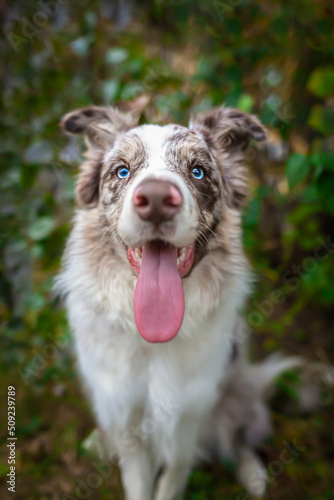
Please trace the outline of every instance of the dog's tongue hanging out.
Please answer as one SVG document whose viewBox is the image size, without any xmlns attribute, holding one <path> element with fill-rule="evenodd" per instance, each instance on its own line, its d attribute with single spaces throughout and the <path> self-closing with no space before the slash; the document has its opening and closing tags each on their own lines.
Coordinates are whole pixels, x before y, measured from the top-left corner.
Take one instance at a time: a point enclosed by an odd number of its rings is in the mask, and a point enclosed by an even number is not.
<svg viewBox="0 0 334 500">
<path fill-rule="evenodd" d="M 184 295 L 182 281 L 177 268 L 177 248 L 166 244 L 160 241 L 153 241 L 143 245 L 142 259 L 134 297 L 134 308 L 136 324 L 140 335 L 146 340 L 153 343 L 170 341 L 176 336 L 182 324 L 184 313 Z"/>
</svg>

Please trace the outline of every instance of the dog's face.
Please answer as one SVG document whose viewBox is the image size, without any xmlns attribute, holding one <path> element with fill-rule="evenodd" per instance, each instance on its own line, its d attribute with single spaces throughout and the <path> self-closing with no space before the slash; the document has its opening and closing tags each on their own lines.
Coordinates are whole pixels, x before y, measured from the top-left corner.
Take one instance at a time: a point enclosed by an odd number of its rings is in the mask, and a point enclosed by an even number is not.
<svg viewBox="0 0 334 500">
<path fill-rule="evenodd" d="M 223 222 L 229 210 L 238 210 L 247 191 L 241 170 L 242 154 L 251 138 L 262 141 L 265 136 L 264 128 L 255 117 L 227 108 L 218 108 L 209 113 L 195 117 L 188 128 L 177 125 L 147 125 L 137 126 L 133 118 L 112 109 L 93 107 L 71 113 L 64 118 L 63 125 L 68 132 L 84 134 L 88 146 L 87 161 L 83 164 L 77 187 L 77 195 L 80 204 L 88 208 L 97 207 L 102 231 L 108 234 L 114 243 L 121 246 L 135 274 L 138 278 L 135 295 L 135 313 L 138 329 L 144 338 L 152 342 L 169 340 L 175 336 L 181 326 L 184 310 L 182 279 L 189 275 L 205 254 L 209 238 Z"/>
<path fill-rule="evenodd" d="M 213 227 L 219 218 L 223 208 L 222 178 L 212 153 L 200 135 L 184 127 L 173 125 L 161 127 L 154 125 L 145 125 L 133 129 L 121 136 L 110 151 L 106 153 L 102 175 L 100 195 L 100 206 L 110 224 L 117 224 L 117 233 L 128 248 L 128 256 L 133 269 L 137 274 L 140 267 L 142 250 L 146 242 L 159 240 L 174 246 L 177 250 L 178 269 L 182 278 L 190 272 L 194 258 L 194 245 L 204 230 Z"/>
</svg>

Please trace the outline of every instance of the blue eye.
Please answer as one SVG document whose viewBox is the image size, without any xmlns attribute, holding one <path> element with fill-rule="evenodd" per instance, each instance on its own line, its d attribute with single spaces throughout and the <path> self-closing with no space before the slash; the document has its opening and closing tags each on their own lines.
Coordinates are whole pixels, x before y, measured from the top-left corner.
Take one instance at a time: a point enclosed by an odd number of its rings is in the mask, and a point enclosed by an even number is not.
<svg viewBox="0 0 334 500">
<path fill-rule="evenodd" d="M 196 167 L 192 169 L 192 174 L 194 178 L 199 180 L 203 179 L 205 174 L 203 169 L 198 167 Z"/>
<path fill-rule="evenodd" d="M 117 175 L 119 179 L 124 179 L 130 175 L 130 173 L 129 169 L 125 167 L 122 167 L 117 170 Z"/>
</svg>

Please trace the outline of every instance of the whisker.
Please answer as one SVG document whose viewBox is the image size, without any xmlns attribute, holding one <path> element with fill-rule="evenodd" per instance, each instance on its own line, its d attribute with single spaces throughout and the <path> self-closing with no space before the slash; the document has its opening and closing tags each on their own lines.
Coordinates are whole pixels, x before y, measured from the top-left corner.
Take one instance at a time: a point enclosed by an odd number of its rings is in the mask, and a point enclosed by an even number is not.
<svg viewBox="0 0 334 500">
<path fill-rule="evenodd" d="M 206 245 L 208 245 L 211 252 L 211 246 L 209 241 L 205 234 L 201 231 L 200 232 L 199 231 L 200 237 L 204 238 L 204 239 L 206 243 L 207 244 L 203 245 L 204 249 Z"/>
<path fill-rule="evenodd" d="M 201 222 L 198 223 L 206 228 L 204 229 L 206 229 L 212 233 L 212 234 L 216 239 L 218 243 L 221 248 L 224 248 L 222 243 L 219 239 L 217 235 L 208 225 Z"/>
</svg>

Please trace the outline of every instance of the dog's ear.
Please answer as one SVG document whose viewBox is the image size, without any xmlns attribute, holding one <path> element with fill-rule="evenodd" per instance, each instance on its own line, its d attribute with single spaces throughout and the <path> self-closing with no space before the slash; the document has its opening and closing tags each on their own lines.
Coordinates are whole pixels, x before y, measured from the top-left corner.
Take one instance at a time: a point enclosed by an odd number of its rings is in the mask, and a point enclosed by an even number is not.
<svg viewBox="0 0 334 500">
<path fill-rule="evenodd" d="M 77 135 L 82 135 L 85 139 L 88 150 L 85 154 L 86 160 L 81 166 L 76 188 L 76 193 L 79 205 L 92 207 L 97 204 L 99 192 L 100 175 L 103 163 L 103 157 L 107 148 L 113 145 L 119 133 L 129 130 L 137 125 L 138 121 L 138 116 L 134 116 L 130 113 L 123 113 L 115 108 L 91 106 L 71 112 L 64 116 L 61 122 L 61 126 L 67 133 Z"/>
<path fill-rule="evenodd" d="M 119 132 L 128 130 L 137 125 L 137 119 L 130 113 L 125 114 L 116 109 L 109 107 L 105 107 L 91 106 L 71 112 L 64 116 L 60 124 L 68 134 L 83 135 L 86 141 L 88 148 L 94 148 L 102 150 L 109 145 L 112 145 Z"/>
<path fill-rule="evenodd" d="M 239 110 L 222 106 L 207 112 L 200 113 L 192 117 L 189 126 L 189 128 L 202 135 L 208 146 L 215 153 L 222 170 L 223 181 L 226 186 L 229 204 L 235 208 L 240 208 L 247 196 L 247 181 L 243 167 L 244 155 L 247 148 L 251 140 L 260 141 L 264 141 L 267 136 L 265 128 L 257 117 L 243 112 Z"/>
<path fill-rule="evenodd" d="M 208 112 L 200 113 L 190 119 L 190 128 L 201 132 L 208 141 L 214 142 L 214 146 L 228 150 L 236 149 L 242 151 L 246 149 L 251 139 L 258 141 L 264 141 L 266 138 L 266 130 L 260 121 L 256 116 L 245 113 L 237 109 L 229 108 L 223 106 L 214 109 Z"/>
</svg>

